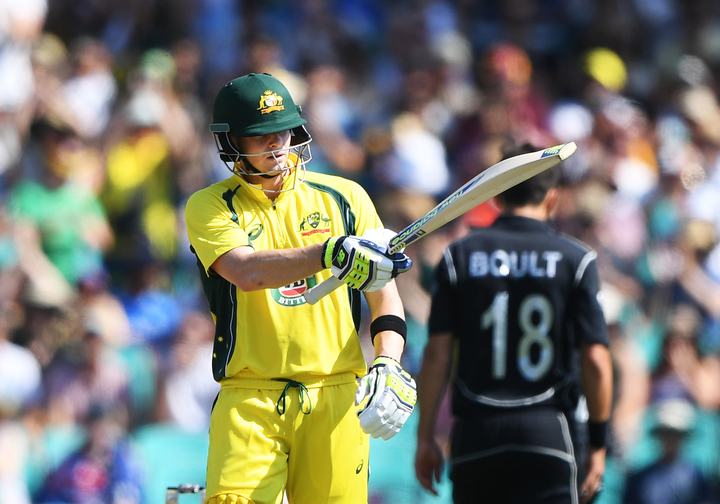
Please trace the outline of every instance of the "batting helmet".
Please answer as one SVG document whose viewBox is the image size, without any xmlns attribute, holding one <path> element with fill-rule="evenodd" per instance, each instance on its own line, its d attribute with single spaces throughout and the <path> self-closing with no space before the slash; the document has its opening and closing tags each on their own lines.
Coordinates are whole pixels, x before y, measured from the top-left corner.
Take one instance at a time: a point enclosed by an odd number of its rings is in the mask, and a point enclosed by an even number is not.
<svg viewBox="0 0 720 504">
<path fill-rule="evenodd" d="M 233 172 L 237 163 L 245 158 L 246 154 L 239 151 L 237 146 L 231 141 L 231 137 L 245 137 L 258 136 L 290 130 L 292 138 L 290 147 L 293 152 L 291 165 L 267 174 L 273 176 L 292 167 L 301 167 L 304 171 L 304 166 L 312 157 L 309 146 L 312 139 L 305 127 L 307 121 L 301 117 L 301 107 L 295 104 L 288 90 L 279 80 L 268 74 L 251 73 L 229 81 L 219 92 L 215 100 L 213 110 L 213 121 L 209 127 L 214 136 L 220 157 L 225 163 L 233 163 L 230 168 Z M 248 173 L 240 168 L 242 173 L 253 175 L 258 173 Z"/>
</svg>

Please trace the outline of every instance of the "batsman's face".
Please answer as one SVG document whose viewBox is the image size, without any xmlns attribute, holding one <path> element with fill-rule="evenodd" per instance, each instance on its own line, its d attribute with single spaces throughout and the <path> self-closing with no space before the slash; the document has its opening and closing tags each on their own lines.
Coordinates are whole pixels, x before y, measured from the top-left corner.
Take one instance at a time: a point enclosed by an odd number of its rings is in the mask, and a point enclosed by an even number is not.
<svg viewBox="0 0 720 504">
<path fill-rule="evenodd" d="M 259 136 L 237 138 L 241 151 L 257 169 L 263 172 L 267 172 L 285 168 L 288 161 L 288 156 L 291 140 L 291 134 L 289 130 Z"/>
</svg>

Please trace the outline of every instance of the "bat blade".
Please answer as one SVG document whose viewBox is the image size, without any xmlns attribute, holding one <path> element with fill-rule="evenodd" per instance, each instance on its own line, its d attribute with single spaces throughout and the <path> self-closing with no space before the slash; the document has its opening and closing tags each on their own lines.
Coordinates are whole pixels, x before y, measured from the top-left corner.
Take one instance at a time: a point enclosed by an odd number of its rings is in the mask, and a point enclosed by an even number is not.
<svg viewBox="0 0 720 504">
<path fill-rule="evenodd" d="M 496 163 L 469 181 L 446 198 L 426 214 L 399 232 L 388 243 L 388 253 L 392 255 L 431 232 L 436 230 L 484 202 L 510 188 L 548 169 L 571 156 L 578 149 L 574 141 L 538 151 L 514 156 Z M 305 300 L 310 304 L 314 304 L 344 283 L 333 276 L 322 282 L 304 293 Z"/>
<path fill-rule="evenodd" d="M 388 253 L 395 253 L 425 235 L 439 228 L 475 207 L 508 189 L 555 165 L 571 156 L 577 148 L 574 141 L 544 150 L 511 157 L 493 165 L 472 179 L 445 199 L 425 215 L 398 233 L 389 243 Z"/>
</svg>

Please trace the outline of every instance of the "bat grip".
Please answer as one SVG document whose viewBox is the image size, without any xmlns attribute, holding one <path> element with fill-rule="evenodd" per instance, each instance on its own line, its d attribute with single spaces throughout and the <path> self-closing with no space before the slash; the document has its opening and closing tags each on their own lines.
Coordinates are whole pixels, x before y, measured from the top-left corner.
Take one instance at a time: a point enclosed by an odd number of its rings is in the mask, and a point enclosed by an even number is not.
<svg viewBox="0 0 720 504">
<path fill-rule="evenodd" d="M 303 296 L 307 302 L 312 305 L 317 303 L 322 298 L 344 284 L 341 280 L 334 276 L 332 276 L 306 291 Z"/>
</svg>

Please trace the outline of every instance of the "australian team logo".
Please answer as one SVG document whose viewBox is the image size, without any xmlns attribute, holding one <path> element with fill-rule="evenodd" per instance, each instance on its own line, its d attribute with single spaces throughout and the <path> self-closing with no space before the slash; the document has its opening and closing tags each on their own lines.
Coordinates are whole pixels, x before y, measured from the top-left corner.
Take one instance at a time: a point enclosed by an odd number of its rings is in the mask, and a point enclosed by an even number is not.
<svg viewBox="0 0 720 504">
<path fill-rule="evenodd" d="M 258 111 L 259 109 L 262 114 L 266 114 L 275 111 L 279 111 L 284 110 L 283 97 L 274 92 L 267 90 L 260 98 Z"/>
<path fill-rule="evenodd" d="M 317 279 L 313 276 L 308 278 L 300 280 L 280 288 L 271 290 L 271 294 L 273 298 L 278 304 L 286 306 L 296 306 L 306 304 L 306 301 L 303 295 L 306 291 L 317 284 Z"/>
<path fill-rule="evenodd" d="M 299 228 L 300 236 L 307 236 L 318 233 L 329 233 L 330 231 L 331 218 L 323 217 L 320 212 L 313 212 L 302 219 Z"/>
</svg>

